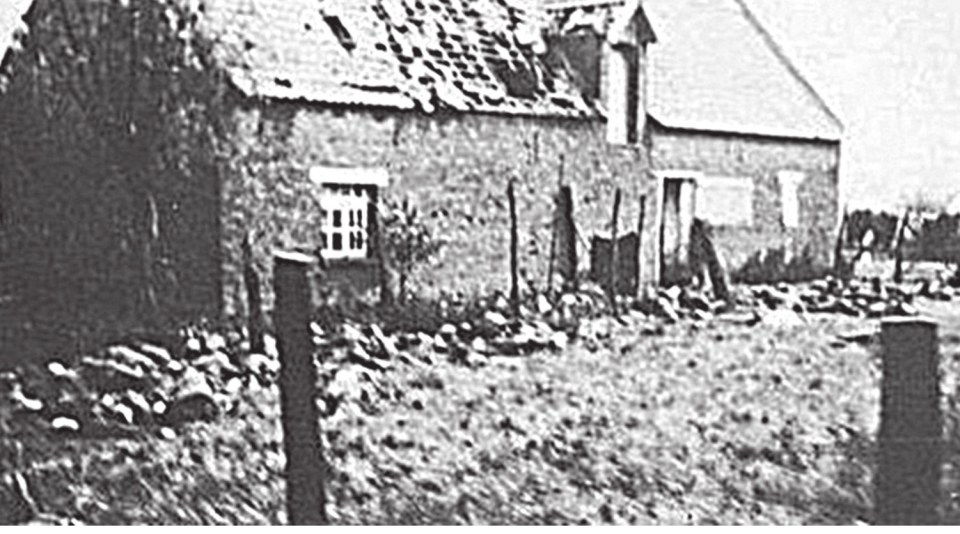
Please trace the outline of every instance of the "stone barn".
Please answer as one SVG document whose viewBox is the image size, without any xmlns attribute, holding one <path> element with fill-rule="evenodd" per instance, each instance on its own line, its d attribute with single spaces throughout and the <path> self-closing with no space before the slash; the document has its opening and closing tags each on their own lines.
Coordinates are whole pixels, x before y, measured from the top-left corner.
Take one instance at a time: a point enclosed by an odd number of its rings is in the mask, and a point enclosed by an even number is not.
<svg viewBox="0 0 960 534">
<path fill-rule="evenodd" d="M 644 8 L 659 37 L 649 56 L 648 125 L 646 135 L 652 166 L 659 182 L 660 261 L 664 283 L 681 282 L 691 277 L 687 266 L 690 225 L 695 217 L 707 221 L 713 229 L 715 241 L 735 279 L 754 280 L 810 276 L 829 268 L 839 223 L 838 177 L 842 125 L 819 95 L 792 64 L 742 0 L 645 0 Z"/>
<path fill-rule="evenodd" d="M 587 92 L 557 34 L 543 31 L 543 19 L 502 0 L 212 0 L 192 2 L 197 11 L 170 11 L 150 19 L 149 0 L 130 0 L 139 13 L 133 18 L 122 2 L 93 1 L 74 4 L 37 0 L 26 16 L 29 28 L 20 51 L 4 63 L 5 89 L 0 98 L 4 119 L 18 126 L 0 133 L 3 232 L 22 265 L 6 269 L 22 288 L 39 287 L 50 305 L 65 304 L 73 317 L 94 313 L 103 321 L 122 322 L 137 316 L 230 318 L 247 314 L 243 272 L 245 238 L 251 243 L 252 261 L 263 277 L 264 306 L 271 308 L 271 252 L 282 248 L 321 251 L 329 274 L 369 287 L 377 277 L 380 215 L 386 202 L 408 200 L 444 245 L 435 261 L 416 273 L 410 284 L 423 295 L 487 293 L 509 289 L 509 224 L 506 187 L 514 179 L 518 202 L 522 291 L 545 286 L 551 265 L 555 201 L 560 185 L 571 185 L 581 246 L 586 236 L 608 230 L 615 189 L 622 189 L 621 219 L 634 229 L 641 195 L 656 196 L 641 132 L 647 115 L 632 97 L 645 84 L 639 63 L 652 34 L 637 1 L 611 11 L 611 31 L 596 48 L 592 63 L 613 66 L 612 73 L 594 78 Z M 655 230 L 651 226 L 636 257 L 649 283 L 656 270 Z M 84 56 L 91 67 L 77 68 L 76 56 Z"/>
<path fill-rule="evenodd" d="M 413 281 L 423 294 L 434 296 L 441 292 L 486 293 L 509 288 L 509 225 L 506 190 L 508 180 L 516 179 L 524 289 L 546 286 L 553 238 L 555 200 L 560 182 L 573 187 L 576 224 L 584 237 L 608 225 L 615 188 L 620 187 L 625 197 L 623 220 L 635 220 L 639 197 L 649 187 L 647 154 L 634 135 L 641 111 L 626 105 L 628 90 L 640 80 L 614 76 L 602 80 L 603 94 L 583 92 L 570 72 L 562 49 L 544 39 L 540 19 L 501 0 L 412 2 L 401 0 L 324 2 L 322 14 L 313 2 L 248 2 L 220 0 L 225 35 L 235 35 L 238 54 L 224 57 L 232 81 L 248 103 L 237 111 L 240 143 L 258 145 L 262 136 L 279 136 L 290 171 L 323 204 L 333 185 L 364 189 L 365 198 L 407 198 L 428 221 L 437 236 L 446 243 L 436 263 Z M 238 246 L 244 232 L 257 231 L 260 263 L 265 267 L 269 249 L 317 241 L 316 228 L 337 224 L 311 208 L 286 229 L 273 220 L 280 211 L 254 192 L 269 189 L 276 178 L 264 174 L 224 181 L 224 299 L 228 307 L 239 301 Z M 339 243 L 335 232 L 325 250 L 331 268 L 355 272 L 370 263 L 377 236 Z M 644 46 L 639 6 L 618 13 L 625 48 L 636 49 Z M 597 62 L 625 55 L 608 47 L 597 51 Z M 284 234 L 296 229 L 303 233 L 294 240 Z"/>
</svg>

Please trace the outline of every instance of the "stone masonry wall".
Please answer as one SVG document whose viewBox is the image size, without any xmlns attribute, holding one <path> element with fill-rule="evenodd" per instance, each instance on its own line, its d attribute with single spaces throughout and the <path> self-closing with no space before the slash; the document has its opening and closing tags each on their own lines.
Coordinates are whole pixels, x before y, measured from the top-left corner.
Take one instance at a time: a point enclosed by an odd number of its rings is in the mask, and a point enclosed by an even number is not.
<svg viewBox="0 0 960 534">
<path fill-rule="evenodd" d="M 707 176 L 750 176 L 754 178 L 753 223 L 750 227 L 719 227 L 714 230 L 716 243 L 732 271 L 742 268 L 751 258 L 756 259 L 766 253 L 783 249 L 787 261 L 807 253 L 814 261 L 814 268 L 823 269 L 831 266 L 833 246 L 839 219 L 838 192 L 839 143 L 769 138 L 729 134 L 720 134 L 673 130 L 651 125 L 651 166 L 657 170 L 691 170 L 703 172 Z M 786 228 L 783 223 L 781 191 L 777 176 L 779 171 L 798 171 L 804 173 L 806 179 L 799 185 L 799 228 Z"/>
<path fill-rule="evenodd" d="M 271 249 L 316 246 L 317 213 L 307 175 L 310 166 L 387 167 L 391 179 L 381 198 L 406 198 L 419 210 L 438 238 L 447 242 L 436 261 L 413 275 L 409 287 L 421 295 L 436 296 L 442 293 L 482 294 L 509 290 L 509 215 L 506 187 L 511 176 L 517 180 L 522 291 L 544 287 L 547 278 L 552 222 L 561 172 L 574 191 L 574 213 L 580 235 L 578 255 L 581 270 L 586 270 L 590 252 L 585 248 L 594 232 L 609 231 L 615 187 L 623 187 L 620 232 L 636 230 L 640 194 L 652 193 L 645 152 L 639 147 L 610 147 L 605 141 L 604 122 L 457 114 L 430 115 L 385 111 L 334 109 L 273 103 L 238 111 L 238 140 L 241 160 L 224 185 L 224 311 L 227 317 L 244 311 L 245 294 L 242 286 L 240 244 L 245 233 L 253 230 L 256 262 L 268 281 Z M 652 226 L 656 211 L 649 200 L 641 272 L 652 274 L 655 256 Z M 265 305 L 272 308 L 271 284 L 264 281 Z"/>
</svg>

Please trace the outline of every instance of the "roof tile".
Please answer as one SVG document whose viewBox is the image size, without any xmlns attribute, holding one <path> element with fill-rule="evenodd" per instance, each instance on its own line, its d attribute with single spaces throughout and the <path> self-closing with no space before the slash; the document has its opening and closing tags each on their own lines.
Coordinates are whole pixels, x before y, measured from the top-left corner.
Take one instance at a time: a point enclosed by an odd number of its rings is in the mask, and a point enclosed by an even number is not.
<svg viewBox="0 0 960 534">
<path fill-rule="evenodd" d="M 596 113 L 562 74 L 549 74 L 531 49 L 519 46 L 516 34 L 525 20 L 523 11 L 511 8 L 504 0 L 207 0 L 212 30 L 225 37 L 219 51 L 237 86 L 250 95 L 343 104 L 376 105 L 431 111 L 441 106 L 463 111 L 566 116 L 587 116 Z M 521 73 L 519 85 L 534 85 L 526 89 L 515 87 L 517 80 L 495 74 L 489 56 L 505 58 L 510 63 L 510 74 Z M 349 44 L 322 17 L 336 17 L 350 37 Z"/>
</svg>

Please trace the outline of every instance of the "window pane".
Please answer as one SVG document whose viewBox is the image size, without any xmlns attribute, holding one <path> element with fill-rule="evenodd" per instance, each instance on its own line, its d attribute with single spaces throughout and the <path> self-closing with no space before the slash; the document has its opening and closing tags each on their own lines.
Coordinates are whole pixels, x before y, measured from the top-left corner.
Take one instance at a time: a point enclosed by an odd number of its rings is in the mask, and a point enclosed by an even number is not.
<svg viewBox="0 0 960 534">
<path fill-rule="evenodd" d="M 705 220 L 716 226 L 748 226 L 753 224 L 753 198 L 754 192 L 753 177 L 738 177 L 706 176 L 698 184 L 696 207 L 697 217 Z"/>
<path fill-rule="evenodd" d="M 781 190 L 782 217 L 784 225 L 788 228 L 796 228 L 800 226 L 800 207 L 799 188 L 805 178 L 804 173 L 793 171 L 782 171 L 778 173 Z"/>
<path fill-rule="evenodd" d="M 364 184 L 324 183 L 322 187 L 319 209 L 320 213 L 320 247 L 329 259 L 338 260 L 360 259 L 366 256 L 369 239 L 366 233 L 370 220 L 375 188 Z"/>
</svg>

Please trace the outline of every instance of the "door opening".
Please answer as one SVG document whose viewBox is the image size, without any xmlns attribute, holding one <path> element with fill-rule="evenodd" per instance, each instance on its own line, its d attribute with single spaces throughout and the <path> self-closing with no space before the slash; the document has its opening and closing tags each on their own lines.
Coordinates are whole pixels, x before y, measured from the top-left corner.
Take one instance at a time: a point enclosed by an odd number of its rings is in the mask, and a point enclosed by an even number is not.
<svg viewBox="0 0 960 534">
<path fill-rule="evenodd" d="M 690 258 L 691 231 L 694 219 L 696 195 L 696 177 L 665 177 L 662 181 L 662 194 L 660 234 L 660 284 L 666 286 L 687 284 L 693 279 Z"/>
</svg>

